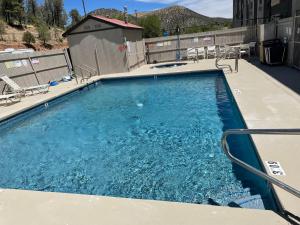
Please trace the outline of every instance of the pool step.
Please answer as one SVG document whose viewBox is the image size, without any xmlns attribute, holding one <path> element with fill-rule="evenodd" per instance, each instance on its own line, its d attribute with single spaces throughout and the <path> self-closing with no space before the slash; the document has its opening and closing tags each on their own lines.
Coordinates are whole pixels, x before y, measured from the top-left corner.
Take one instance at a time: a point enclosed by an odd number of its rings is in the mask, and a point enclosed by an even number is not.
<svg viewBox="0 0 300 225">
<path fill-rule="evenodd" d="M 234 201 L 229 203 L 228 205 L 230 206 L 234 206 L 244 208 L 261 209 L 265 209 L 264 203 L 262 198 L 260 194 L 259 196 L 258 194 L 256 195 L 248 196 Z"/>
</svg>

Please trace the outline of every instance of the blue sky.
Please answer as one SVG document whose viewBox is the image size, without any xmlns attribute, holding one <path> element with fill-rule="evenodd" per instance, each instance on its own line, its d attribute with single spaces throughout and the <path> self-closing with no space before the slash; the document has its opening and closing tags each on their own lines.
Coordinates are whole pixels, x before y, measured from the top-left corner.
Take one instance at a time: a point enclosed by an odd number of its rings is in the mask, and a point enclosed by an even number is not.
<svg viewBox="0 0 300 225">
<path fill-rule="evenodd" d="M 213 17 L 223 17 L 232 18 L 232 0 L 180 0 L 182 1 L 176 0 L 85 0 L 87 11 L 91 11 L 98 8 L 114 8 L 122 10 L 123 6 L 127 5 L 130 13 L 134 12 L 135 9 L 139 11 L 147 11 L 162 8 L 167 6 L 176 5 L 181 5 L 189 8 L 201 14 Z M 66 10 L 69 12 L 71 9 L 76 8 L 83 14 L 82 4 L 82 0 L 65 0 L 64 2 Z M 43 2 L 43 0 L 39 0 L 39 2 Z"/>
</svg>

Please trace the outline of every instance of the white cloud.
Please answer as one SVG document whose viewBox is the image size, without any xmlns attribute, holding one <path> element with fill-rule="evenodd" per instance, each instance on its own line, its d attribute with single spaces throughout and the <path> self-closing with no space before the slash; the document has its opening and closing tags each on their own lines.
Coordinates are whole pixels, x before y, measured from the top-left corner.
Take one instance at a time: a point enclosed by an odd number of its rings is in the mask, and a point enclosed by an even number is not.
<svg viewBox="0 0 300 225">
<path fill-rule="evenodd" d="M 176 0 L 135 0 L 137 1 L 151 3 L 153 2 L 158 3 L 166 4 L 170 5 L 171 4 L 175 4 L 187 7 L 188 8 L 201 14 L 212 17 L 221 17 L 232 18 L 232 12 L 233 8 L 232 4 L 233 0 L 180 0 L 182 1 Z"/>
</svg>

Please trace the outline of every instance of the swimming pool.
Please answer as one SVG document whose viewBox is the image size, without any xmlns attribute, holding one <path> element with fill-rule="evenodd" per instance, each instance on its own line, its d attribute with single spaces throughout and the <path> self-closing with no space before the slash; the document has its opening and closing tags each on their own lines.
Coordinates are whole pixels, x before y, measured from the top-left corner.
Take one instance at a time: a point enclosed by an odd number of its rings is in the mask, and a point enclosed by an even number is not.
<svg viewBox="0 0 300 225">
<path fill-rule="evenodd" d="M 127 79 L 104 80 L 97 86 L 91 86 L 63 97 L 2 123 L 0 133 L 0 168 L 1 172 L 0 181 L 0 188 L 10 188 L 98 195 L 207 204 L 274 209 L 274 204 L 271 193 L 265 182 L 239 167 L 232 165 L 221 150 L 220 141 L 223 130 L 230 128 L 244 128 L 243 122 L 227 88 L 223 74 L 219 72 L 194 74 Z M 246 136 L 228 140 L 236 156 L 259 168 L 259 164 L 250 140 Z"/>
</svg>

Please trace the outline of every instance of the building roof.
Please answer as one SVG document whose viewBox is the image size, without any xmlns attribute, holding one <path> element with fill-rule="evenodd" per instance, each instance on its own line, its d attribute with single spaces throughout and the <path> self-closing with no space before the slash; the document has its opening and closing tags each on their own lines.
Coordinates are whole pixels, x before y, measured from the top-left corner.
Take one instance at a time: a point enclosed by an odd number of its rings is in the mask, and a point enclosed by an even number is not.
<svg viewBox="0 0 300 225">
<path fill-rule="evenodd" d="M 134 24 L 128 23 L 127 23 L 124 21 L 116 19 L 104 17 L 103 16 L 91 15 L 93 17 L 97 19 L 99 19 L 106 22 L 110 23 L 114 25 L 120 26 L 124 28 L 125 28 L 142 29 L 143 29 L 143 28 Z"/>
<path fill-rule="evenodd" d="M 64 37 L 67 36 L 74 30 L 82 24 L 89 19 L 93 19 L 98 21 L 101 22 L 107 23 L 112 25 L 126 29 L 142 29 L 144 28 L 131 23 L 127 23 L 124 21 L 116 19 L 104 17 L 102 16 L 93 15 L 89 15 L 86 17 L 78 23 L 73 26 L 70 28 L 64 33 L 63 34 Z"/>
</svg>

